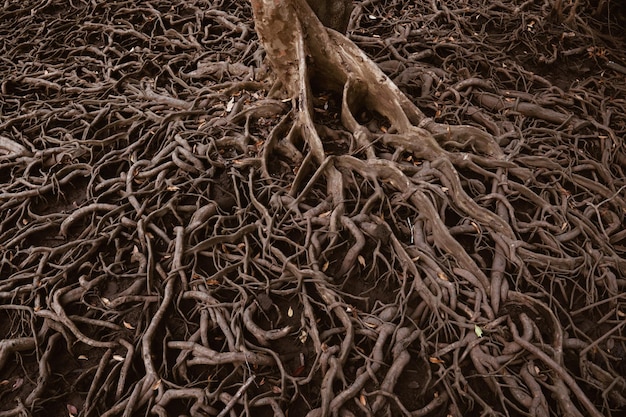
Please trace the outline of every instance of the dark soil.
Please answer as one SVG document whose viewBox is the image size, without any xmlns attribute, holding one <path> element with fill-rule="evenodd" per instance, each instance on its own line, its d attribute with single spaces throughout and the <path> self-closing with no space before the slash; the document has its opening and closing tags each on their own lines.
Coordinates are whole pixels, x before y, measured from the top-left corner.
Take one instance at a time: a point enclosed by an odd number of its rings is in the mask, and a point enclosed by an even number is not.
<svg viewBox="0 0 626 417">
<path fill-rule="evenodd" d="M 393 162 L 427 197 L 460 250 L 446 251 L 435 223 L 394 184 L 337 166 L 351 185 L 345 189 L 345 214 L 337 215 L 323 177 L 312 171 L 298 177 L 307 138 L 295 138 L 294 153 L 266 151 L 269 135 L 288 136 L 291 102 L 270 94 L 274 80 L 256 36 L 248 1 L 5 1 L 0 7 L 0 416 L 220 415 L 241 416 L 320 416 L 339 409 L 342 415 L 484 416 L 623 415 L 626 411 L 626 35 L 626 9 L 622 2 L 600 0 L 575 2 L 454 0 L 423 2 L 392 0 L 356 1 L 347 33 L 425 113 L 439 123 L 472 125 L 494 136 L 506 158 L 496 163 L 471 143 L 441 142 L 446 152 L 474 155 L 454 163 L 463 190 L 476 204 L 506 220 L 516 238 L 509 242 L 463 211 L 438 166 L 384 140 L 390 122 L 364 107 L 358 121 L 376 135 L 376 154 Z M 365 155 L 341 124 L 341 99 L 315 80 L 315 117 L 328 155 Z M 476 287 L 477 275 L 463 267 L 460 251 L 492 282 L 503 283 L 497 301 Z"/>
</svg>

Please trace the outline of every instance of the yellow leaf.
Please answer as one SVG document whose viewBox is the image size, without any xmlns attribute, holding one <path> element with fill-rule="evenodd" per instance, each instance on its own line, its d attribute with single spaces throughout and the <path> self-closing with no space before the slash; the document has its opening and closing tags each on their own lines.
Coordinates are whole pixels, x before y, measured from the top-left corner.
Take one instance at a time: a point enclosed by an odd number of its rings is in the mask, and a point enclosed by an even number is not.
<svg viewBox="0 0 626 417">
<path fill-rule="evenodd" d="M 159 379 L 152 385 L 151 389 L 154 391 L 157 390 L 160 386 L 162 381 L 163 380 Z"/>
</svg>

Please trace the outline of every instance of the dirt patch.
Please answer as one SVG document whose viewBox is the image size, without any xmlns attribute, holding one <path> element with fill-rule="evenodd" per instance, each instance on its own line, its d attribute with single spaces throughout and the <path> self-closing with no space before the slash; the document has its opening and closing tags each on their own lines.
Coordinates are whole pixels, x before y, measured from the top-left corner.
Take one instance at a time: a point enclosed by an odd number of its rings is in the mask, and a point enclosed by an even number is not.
<svg viewBox="0 0 626 417">
<path fill-rule="evenodd" d="M 312 85 L 313 120 L 328 159 L 311 161 L 307 134 L 293 134 L 299 105 L 272 91 L 272 74 L 255 34 L 248 1 L 199 1 L 5 3 L 0 15 L 0 416 L 39 415 L 242 415 L 430 415 L 621 415 L 626 409 L 626 321 L 626 210 L 626 60 L 623 29 L 626 14 L 620 2 L 487 2 L 468 0 L 422 3 L 388 0 L 355 2 L 347 34 L 435 124 L 470 125 L 494 139 L 502 158 L 493 157 L 475 140 L 459 141 L 442 133 L 435 136 L 445 158 L 428 160 L 410 143 L 397 143 L 398 126 L 388 117 L 355 100 L 351 109 L 371 140 L 366 148 L 344 124 L 341 96 L 319 76 Z M 340 199 L 327 191 L 338 178 L 344 183 Z M 374 157 L 390 170 L 371 175 Z"/>
</svg>

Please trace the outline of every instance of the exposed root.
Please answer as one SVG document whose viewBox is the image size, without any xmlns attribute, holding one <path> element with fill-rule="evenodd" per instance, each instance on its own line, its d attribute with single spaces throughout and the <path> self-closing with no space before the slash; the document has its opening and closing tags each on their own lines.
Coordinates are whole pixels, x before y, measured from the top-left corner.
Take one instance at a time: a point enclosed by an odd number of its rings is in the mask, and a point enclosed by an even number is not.
<svg viewBox="0 0 626 417">
<path fill-rule="evenodd" d="M 466 2 L 430 2 L 366 1 L 356 4 L 351 36 L 367 53 L 339 33 L 322 28 L 303 0 L 255 0 L 256 26 L 281 86 L 266 95 L 266 70 L 252 32 L 248 2 L 133 2 L 77 3 L 73 25 L 58 17 L 60 2 L 3 8 L 0 30 L 12 29 L 3 51 L 0 106 L 0 417 L 26 415 L 130 416 L 134 415 L 345 416 L 535 415 L 618 416 L 626 406 L 624 304 L 626 300 L 624 103 L 617 87 L 620 74 L 583 81 L 568 93 L 509 61 L 491 64 L 495 47 L 451 78 L 450 61 L 474 55 L 465 36 L 520 14 L 520 40 L 547 14 L 539 3 L 481 5 L 478 15 L 467 17 Z M 371 37 L 361 26 L 376 22 L 384 38 Z M 487 79 L 469 69 L 474 66 L 491 71 Z M 565 33 L 554 38 L 561 49 L 569 39 Z M 431 37 L 424 29 L 449 24 Z M 23 47 L 33 38 L 41 50 Z M 567 54 L 589 47 L 576 44 Z"/>
</svg>

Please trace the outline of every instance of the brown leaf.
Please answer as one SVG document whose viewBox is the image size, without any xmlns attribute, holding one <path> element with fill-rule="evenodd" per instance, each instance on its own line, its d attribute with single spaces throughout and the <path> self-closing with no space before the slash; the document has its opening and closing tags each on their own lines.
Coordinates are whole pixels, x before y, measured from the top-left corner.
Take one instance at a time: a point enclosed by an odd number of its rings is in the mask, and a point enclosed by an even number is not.
<svg viewBox="0 0 626 417">
<path fill-rule="evenodd" d="M 78 412 L 77 408 L 73 405 L 68 403 L 67 405 L 66 403 L 67 410 L 70 417 L 76 416 L 78 413 Z"/>
<path fill-rule="evenodd" d="M 18 376 L 12 386 L 12 391 L 16 391 L 18 389 L 23 385 L 24 381 L 24 379 Z"/>
</svg>

